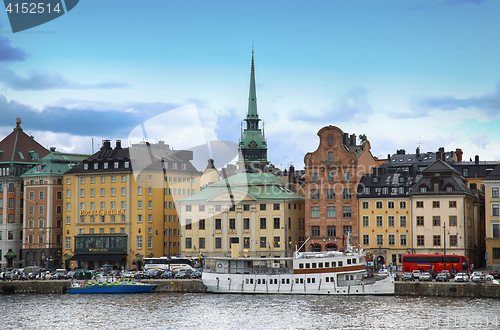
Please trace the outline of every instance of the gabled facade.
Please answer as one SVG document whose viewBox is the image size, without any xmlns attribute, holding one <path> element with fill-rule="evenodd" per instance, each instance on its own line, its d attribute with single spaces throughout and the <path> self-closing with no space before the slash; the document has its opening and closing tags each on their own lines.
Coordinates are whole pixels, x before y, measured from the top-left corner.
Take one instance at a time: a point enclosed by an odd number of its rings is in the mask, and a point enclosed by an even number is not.
<svg viewBox="0 0 500 330">
<path fill-rule="evenodd" d="M 402 256 L 410 253 L 411 228 L 410 219 L 411 212 L 410 193 L 413 181 L 408 171 L 400 171 L 396 169 L 375 168 L 370 174 L 365 174 L 361 179 L 358 186 L 358 223 L 359 239 L 358 244 L 373 254 L 374 264 L 402 265 Z"/>
<path fill-rule="evenodd" d="M 239 168 L 244 169 L 248 172 L 256 172 L 263 171 L 268 164 L 267 155 L 267 142 L 264 135 L 264 131 L 259 126 L 260 121 L 257 110 L 257 103 L 255 81 L 254 56 L 252 51 L 251 73 L 249 97 L 247 117 L 246 118 L 246 128 L 241 133 L 239 144 Z"/>
<path fill-rule="evenodd" d="M 486 262 L 488 269 L 500 269 L 500 165 L 497 165 L 491 173 L 482 180 L 485 186 L 485 211 L 486 251 L 487 255 Z"/>
<path fill-rule="evenodd" d="M 96 268 L 104 264 L 111 264 L 121 268 L 141 267 L 143 258 L 179 253 L 179 226 L 175 201 L 199 192 L 200 174 L 191 163 L 192 151 L 173 150 L 161 140 L 158 144 L 140 143 L 123 149 L 119 140 L 113 149 L 110 141 L 105 140 L 100 150 L 64 175 L 65 210 L 63 259 L 67 262 L 67 267 Z"/>
<path fill-rule="evenodd" d="M 187 256 L 198 256 L 199 252 L 206 256 L 230 256 L 232 252 L 242 256 L 269 258 L 291 256 L 293 251 L 301 246 L 299 241 L 304 235 L 304 198 L 292 192 L 271 173 L 242 173 L 230 177 L 208 186 L 197 194 L 186 198 L 178 202 L 181 222 L 181 254 Z"/>
<path fill-rule="evenodd" d="M 39 266 L 48 269 L 54 269 L 61 268 L 62 257 L 63 213 L 64 200 L 63 195 L 63 174 L 89 156 L 86 155 L 55 152 L 55 148 L 51 148 L 51 153 L 40 160 L 36 166 L 21 176 L 24 180 L 24 198 L 23 245 L 23 266 Z"/>
<path fill-rule="evenodd" d="M 352 235 L 352 239 L 359 242 L 358 229 L 358 219 L 357 186 L 362 175 L 369 172 L 375 165 L 375 161 L 369 150 L 371 146 L 365 136 L 361 136 L 361 145 L 356 145 L 356 136 L 345 134 L 336 126 L 325 126 L 318 133 L 320 141 L 317 150 L 311 153 L 307 153 L 304 158 L 305 166 L 304 176 L 306 197 L 305 202 L 306 209 L 305 218 L 305 237 L 312 237 L 306 245 L 306 251 L 320 251 L 341 249 L 345 247 L 345 242 L 343 238 L 349 231 Z"/>
<path fill-rule="evenodd" d="M 412 235 L 411 248 L 412 254 L 443 254 L 446 245 L 446 254 L 467 255 L 476 266 L 479 261 L 478 243 L 479 239 L 479 201 L 468 187 L 466 179 L 462 177 L 458 171 L 444 161 L 438 159 L 422 171 L 422 175 L 417 180 L 411 191 L 411 204 L 412 210 L 411 229 Z"/>
<path fill-rule="evenodd" d="M 10 268 L 13 267 L 22 267 L 23 227 L 23 200 L 24 196 L 22 175 L 33 167 L 37 165 L 40 159 L 48 155 L 49 151 L 36 142 L 33 137 L 26 134 L 21 127 L 21 119 L 17 117 L 15 127 L 12 133 L 0 141 L 0 267 Z"/>
</svg>

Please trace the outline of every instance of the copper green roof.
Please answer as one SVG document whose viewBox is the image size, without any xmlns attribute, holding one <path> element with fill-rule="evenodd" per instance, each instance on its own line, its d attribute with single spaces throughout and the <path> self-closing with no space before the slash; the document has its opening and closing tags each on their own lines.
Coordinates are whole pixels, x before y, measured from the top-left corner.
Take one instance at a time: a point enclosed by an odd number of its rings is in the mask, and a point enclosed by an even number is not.
<svg viewBox="0 0 500 330">
<path fill-rule="evenodd" d="M 215 183 L 210 185 L 195 195 L 182 199 L 182 202 L 197 201 L 205 201 L 214 195 L 222 192 L 226 192 L 230 190 L 233 195 L 236 191 L 248 194 L 259 200 L 281 200 L 285 199 L 290 200 L 305 200 L 302 196 L 296 194 L 283 185 L 283 183 L 271 173 L 241 173 Z"/>
<path fill-rule="evenodd" d="M 22 177 L 47 176 L 60 176 L 68 171 L 88 157 L 88 155 L 63 153 L 53 151 L 48 155 L 41 159 L 39 164 L 31 169 L 21 176 Z"/>
</svg>

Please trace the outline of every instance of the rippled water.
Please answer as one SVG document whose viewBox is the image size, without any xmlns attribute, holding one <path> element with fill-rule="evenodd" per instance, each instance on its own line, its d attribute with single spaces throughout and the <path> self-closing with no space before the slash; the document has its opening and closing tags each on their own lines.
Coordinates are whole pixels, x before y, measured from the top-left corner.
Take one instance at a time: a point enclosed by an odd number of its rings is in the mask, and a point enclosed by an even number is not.
<svg viewBox="0 0 500 330">
<path fill-rule="evenodd" d="M 37 294 L 25 295 L 0 295 L 1 329 L 8 329 L 208 329 L 410 329 L 500 329 L 500 300 L 487 299 L 423 297 L 417 298 L 401 297 L 349 296 L 243 295 L 187 294 L 155 293 L 153 294 L 119 295 L 76 295 L 62 294 L 42 295 Z"/>
</svg>

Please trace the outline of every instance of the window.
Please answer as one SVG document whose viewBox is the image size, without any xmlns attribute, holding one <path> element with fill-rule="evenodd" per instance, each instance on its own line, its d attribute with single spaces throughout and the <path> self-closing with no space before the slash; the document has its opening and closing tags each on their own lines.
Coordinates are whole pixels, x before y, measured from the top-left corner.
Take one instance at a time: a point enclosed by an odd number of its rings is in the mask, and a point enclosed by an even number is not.
<svg viewBox="0 0 500 330">
<path fill-rule="evenodd" d="M 137 217 L 137 221 L 138 223 L 142 223 L 143 220 L 142 219 L 143 214 L 142 216 L 142 214 L 138 214 Z"/>
<path fill-rule="evenodd" d="M 492 191 L 491 196 L 493 198 L 498 198 L 500 197 L 499 192 L 499 188 L 497 187 L 492 187 Z"/>
<path fill-rule="evenodd" d="M 457 205 L 456 201 L 449 201 L 449 207 L 452 208 L 456 208 L 457 206 Z"/>
<path fill-rule="evenodd" d="M 383 202 L 381 201 L 377 201 L 376 204 L 376 209 L 382 209 L 383 207 Z"/>
<path fill-rule="evenodd" d="M 250 248 L 250 237 L 244 237 L 243 240 L 244 243 L 243 248 L 247 248 L 246 249 Z"/>
<path fill-rule="evenodd" d="M 137 187 L 137 195 L 140 196 L 142 195 L 142 187 Z"/>
<path fill-rule="evenodd" d="M 143 180 L 142 176 L 140 173 L 137 177 L 137 181 L 140 182 L 144 181 Z"/>
<path fill-rule="evenodd" d="M 336 237 L 336 226 L 327 226 L 327 236 L 330 237 Z"/>
<path fill-rule="evenodd" d="M 438 201 L 433 201 L 433 208 L 440 208 L 440 202 Z"/>
<path fill-rule="evenodd" d="M 35 192 L 31 191 L 29 193 L 29 200 L 34 200 L 34 193 Z M 68 192 L 71 190 L 67 190 Z"/>
<path fill-rule="evenodd" d="M 222 247 L 222 238 L 220 237 L 216 237 L 215 240 L 215 248 L 217 249 L 221 249 Z"/>
<path fill-rule="evenodd" d="M 126 182 L 126 176 L 121 176 L 121 182 Z"/>
<path fill-rule="evenodd" d="M 395 246 L 395 234 L 388 234 L 388 245 L 391 246 Z"/>
<path fill-rule="evenodd" d="M 44 207 L 42 204 L 39 208 L 39 214 L 44 214 Z"/>
<path fill-rule="evenodd" d="M 327 206 L 327 217 L 330 218 L 335 218 L 336 216 L 336 207 L 334 206 Z"/>
<path fill-rule="evenodd" d="M 343 233 L 346 237 L 349 233 L 352 233 L 352 226 L 348 225 L 347 226 L 343 226 Z"/>
<path fill-rule="evenodd" d="M 433 216 L 433 226 L 440 226 L 440 216 Z"/>
<path fill-rule="evenodd" d="M 376 216 L 376 227 L 383 227 L 383 216 Z"/>
<path fill-rule="evenodd" d="M 369 227 L 369 216 L 363 216 L 362 219 L 362 227 Z"/>
<path fill-rule="evenodd" d="M 58 205 L 56 207 L 56 214 L 61 214 L 62 212 L 62 206 Z"/>
<path fill-rule="evenodd" d="M 280 229 L 280 218 L 274 218 L 273 225 L 274 229 Z"/>
<path fill-rule="evenodd" d="M 349 182 L 350 178 L 350 174 L 349 172 L 345 172 L 344 175 L 344 180 L 345 182 Z"/>
<path fill-rule="evenodd" d="M 417 216 L 417 226 L 424 226 L 424 217 L 422 216 Z"/>
<path fill-rule="evenodd" d="M 71 178 L 66 178 L 66 184 L 69 185 L 71 184 Z"/>
<path fill-rule="evenodd" d="M 365 209 L 369 209 L 369 202 L 365 201 L 363 201 L 362 204 L 362 208 Z"/>
<path fill-rule="evenodd" d="M 422 201 L 417 201 L 416 203 L 416 207 L 419 208 L 423 208 L 424 206 L 424 202 Z"/>
<path fill-rule="evenodd" d="M 216 218 L 215 221 L 215 230 L 221 230 L 222 228 L 222 219 L 220 218 Z"/>
<path fill-rule="evenodd" d="M 68 225 L 72 224 L 71 223 L 71 217 L 70 216 L 66 216 L 66 220 L 65 224 Z"/>
<path fill-rule="evenodd" d="M 318 173 L 312 173 L 312 182 L 317 182 L 318 180 Z"/>
<path fill-rule="evenodd" d="M 245 230 L 249 230 L 250 228 L 250 218 L 243 218 L 243 229 Z"/>
<path fill-rule="evenodd" d="M 266 218 L 260 218 L 260 229 L 266 229 Z"/>
<path fill-rule="evenodd" d="M 332 200 L 336 199 L 335 198 L 335 189 L 327 189 L 327 199 Z"/>
<path fill-rule="evenodd" d="M 400 234 L 400 246 L 406 246 L 407 244 L 407 235 L 405 234 Z"/>
<path fill-rule="evenodd" d="M 205 210 L 205 205 L 199 205 L 199 210 L 200 212 L 204 212 Z"/>
<path fill-rule="evenodd" d="M 382 194 L 388 194 L 388 188 L 387 187 L 383 187 L 382 190 Z"/>
<path fill-rule="evenodd" d="M 143 248 L 142 241 L 142 236 L 137 236 L 137 249 L 141 249 Z"/>
<path fill-rule="evenodd" d="M 115 223 L 115 215 L 110 215 L 110 221 L 111 223 Z"/>
<path fill-rule="evenodd" d="M 417 246 L 424 246 L 424 235 L 417 235 Z"/>
<path fill-rule="evenodd" d="M 343 206 L 343 217 L 346 218 L 350 218 L 351 216 L 351 206 Z M 318 216 L 319 218 L 319 215 Z"/>
<path fill-rule="evenodd" d="M 387 206 L 388 204 L 388 209 L 394 209 L 395 207 L 395 203 L 392 201 L 388 201 L 388 202 Z"/>
<path fill-rule="evenodd" d="M 66 203 L 66 211 L 71 211 L 71 203 Z"/>
<path fill-rule="evenodd" d="M 83 177 L 80 178 L 80 183 L 83 184 L 85 184 L 85 178 Z"/>
<path fill-rule="evenodd" d="M 319 237 L 320 235 L 320 226 L 311 226 L 311 236 L 314 237 Z"/>
<path fill-rule="evenodd" d="M 113 198 L 115 196 L 116 192 L 116 188 L 112 187 L 114 188 L 110 188 L 110 194 Z"/>
<path fill-rule="evenodd" d="M 123 211 L 126 207 L 126 201 L 122 201 L 120 202 L 121 206 L 121 208 Z"/>
<path fill-rule="evenodd" d="M 29 214 L 34 214 L 34 206 L 29 206 Z"/>
<path fill-rule="evenodd" d="M 391 215 L 390 215 L 387 217 L 388 221 L 388 227 L 395 227 L 395 216 Z"/>
<path fill-rule="evenodd" d="M 38 241 L 39 244 L 42 244 L 44 240 L 43 238 L 43 234 L 39 234 L 38 237 L 39 238 Z M 8 233 L 8 240 L 13 240 L 13 233 L 14 232 L 10 231 Z"/>
<path fill-rule="evenodd" d="M 199 245 L 198 243 L 199 249 L 205 249 L 205 238 L 203 237 L 199 237 Z"/>
<path fill-rule="evenodd" d="M 320 216 L 320 207 L 318 206 L 312 206 L 311 209 L 311 218 L 319 218 Z"/>
<path fill-rule="evenodd" d="M 274 247 L 280 247 L 280 238 L 279 236 L 275 236 L 274 239 Z"/>
<path fill-rule="evenodd" d="M 199 225 L 199 230 L 205 230 L 205 219 L 199 219 L 198 223 Z"/>
<path fill-rule="evenodd" d="M 333 162 L 334 160 L 334 153 L 332 152 L 328 152 L 328 160 L 329 162 Z"/>
<path fill-rule="evenodd" d="M 457 236 L 458 235 L 450 235 L 449 238 L 449 245 L 452 246 L 456 246 L 458 245 Z"/>
<path fill-rule="evenodd" d="M 400 227 L 407 227 L 407 219 L 405 215 L 401 215 L 400 218 Z"/>
<path fill-rule="evenodd" d="M 333 172 L 329 172 L 328 175 L 328 180 L 329 182 L 333 182 L 334 180 L 334 174 Z"/>
<path fill-rule="evenodd" d="M 317 189 L 311 189 L 310 195 L 312 200 L 318 200 L 319 198 L 319 190 Z"/>
<path fill-rule="evenodd" d="M 185 248 L 187 249 L 191 249 L 192 247 L 192 238 L 188 237 L 186 237 L 185 242 Z"/>
<path fill-rule="evenodd" d="M 380 246 L 384 245 L 384 243 L 383 234 L 377 234 L 376 237 L 376 245 Z"/>
<path fill-rule="evenodd" d="M 400 201 L 399 204 L 399 208 L 402 209 L 406 209 L 407 205 L 406 207 L 406 201 Z"/>
<path fill-rule="evenodd" d="M 492 216 L 499 216 L 500 212 L 499 211 L 499 204 L 493 204 L 492 207 Z"/>
<path fill-rule="evenodd" d="M 463 176 L 466 177 L 469 175 L 469 169 L 468 168 L 464 168 L 462 172 Z"/>
<path fill-rule="evenodd" d="M 278 203 L 274 203 L 273 208 L 275 210 L 280 210 L 280 204 Z"/>
<path fill-rule="evenodd" d="M 142 200 L 138 200 L 137 203 L 137 207 L 138 209 L 142 209 Z"/>
<path fill-rule="evenodd" d="M 71 197 L 71 191 L 72 190 L 68 189 L 66 191 L 66 197 L 69 198 Z M 30 199 L 32 199 L 31 196 L 31 191 L 30 194 Z"/>
<path fill-rule="evenodd" d="M 71 237 L 65 237 L 65 249 L 67 250 L 71 249 Z"/>
<path fill-rule="evenodd" d="M 231 230 L 235 230 L 236 228 L 236 219 L 234 218 L 229 218 L 229 229 Z"/>
<path fill-rule="evenodd" d="M 260 210 L 266 210 L 266 204 L 260 204 Z"/>
<path fill-rule="evenodd" d="M 42 200 L 44 199 L 45 193 L 44 191 L 40 191 L 39 194 L 39 199 Z"/>
<path fill-rule="evenodd" d="M 93 215 L 90 216 L 90 221 L 91 223 L 95 223 L 95 216 Z"/>
<path fill-rule="evenodd" d="M 364 194 L 369 195 L 370 193 L 370 188 L 369 187 L 365 187 L 364 190 Z"/>
<path fill-rule="evenodd" d="M 421 193 L 425 193 L 427 190 L 427 188 L 425 187 L 420 187 L 420 191 Z"/>
<path fill-rule="evenodd" d="M 441 244 L 441 236 L 439 235 L 433 235 L 433 245 L 436 246 L 440 246 Z"/>
<path fill-rule="evenodd" d="M 402 194 L 400 195 L 404 194 L 405 190 L 404 192 L 404 187 L 398 187 L 398 194 Z"/>
<path fill-rule="evenodd" d="M 363 234 L 363 244 L 364 246 L 368 246 L 370 245 L 369 234 Z"/>
<path fill-rule="evenodd" d="M 266 246 L 266 237 L 260 237 L 260 246 L 261 248 L 265 248 Z"/>
<path fill-rule="evenodd" d="M 449 216 L 449 226 L 457 226 L 457 216 Z"/>
<path fill-rule="evenodd" d="M 85 189 L 80 189 L 80 197 L 83 197 L 81 198 L 85 197 Z"/>
<path fill-rule="evenodd" d="M 343 189 L 343 199 L 351 199 L 351 189 Z"/>
</svg>

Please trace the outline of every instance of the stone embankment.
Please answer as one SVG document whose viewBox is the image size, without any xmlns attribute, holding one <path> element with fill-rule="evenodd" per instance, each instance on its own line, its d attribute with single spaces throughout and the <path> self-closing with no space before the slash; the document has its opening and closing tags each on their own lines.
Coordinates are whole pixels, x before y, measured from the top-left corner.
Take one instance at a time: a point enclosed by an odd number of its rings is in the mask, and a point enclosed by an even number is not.
<svg viewBox="0 0 500 330">
<path fill-rule="evenodd" d="M 71 285 L 71 280 L 46 280 L 44 281 L 12 281 L 0 282 L 0 292 L 5 294 L 18 293 L 41 293 L 45 294 L 52 293 L 66 293 Z M 154 292 L 170 292 L 193 293 L 200 293 L 207 292 L 207 288 L 203 284 L 201 280 L 188 280 L 184 279 L 182 280 L 153 280 L 147 281 L 158 285 Z"/>
<path fill-rule="evenodd" d="M 396 295 L 407 296 L 430 296 L 453 297 L 491 298 L 500 298 L 500 285 L 495 285 L 489 282 L 483 283 L 476 283 L 470 282 L 466 283 L 454 282 L 420 282 L 397 282 L 395 285 L 395 291 Z"/>
</svg>

